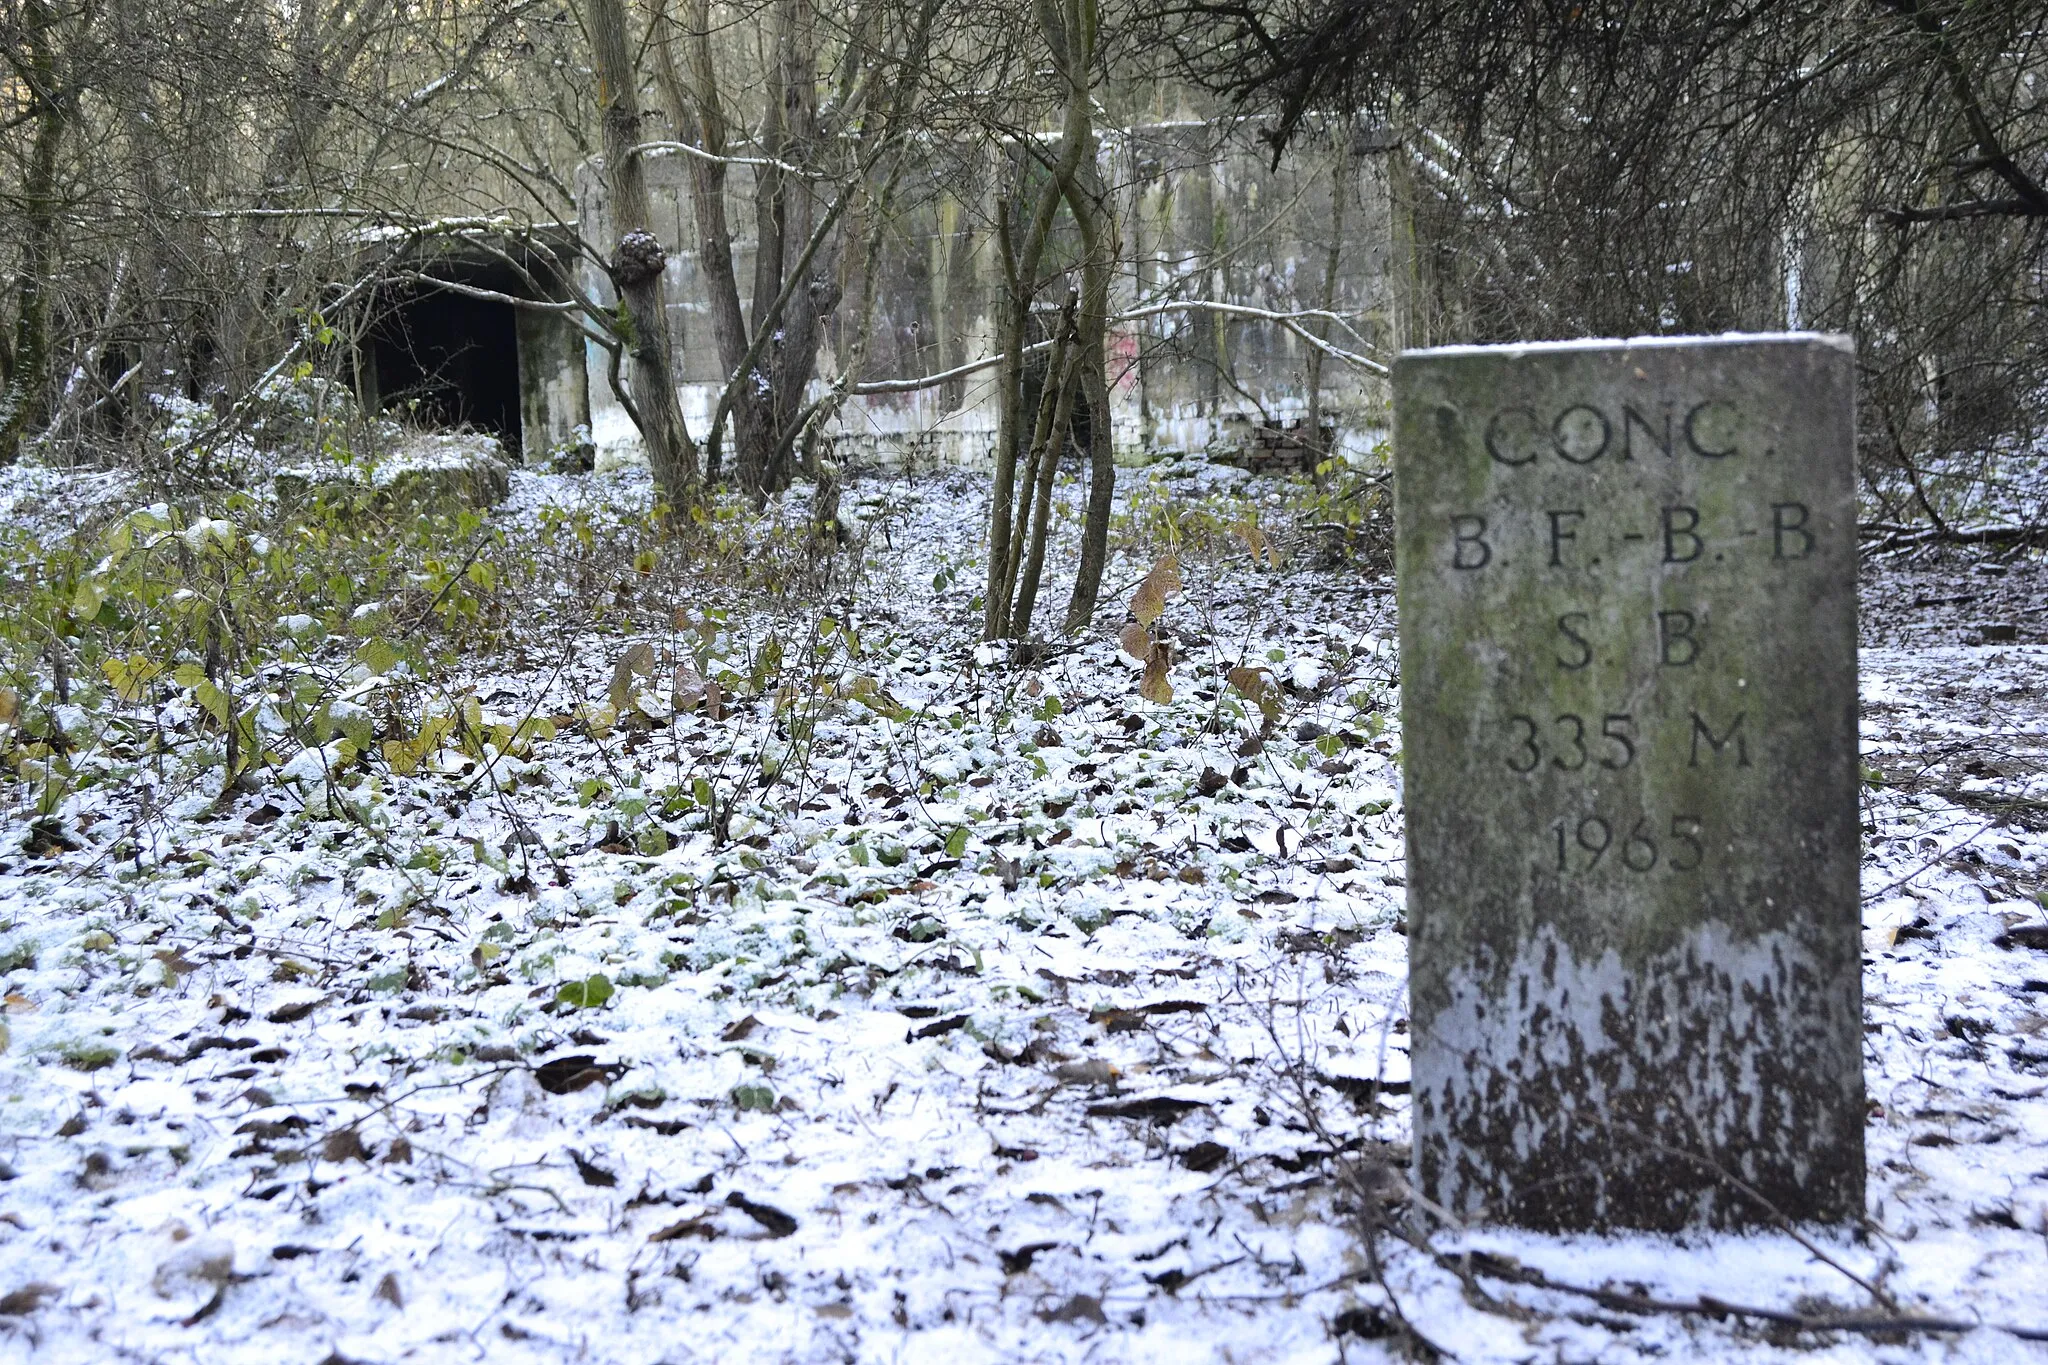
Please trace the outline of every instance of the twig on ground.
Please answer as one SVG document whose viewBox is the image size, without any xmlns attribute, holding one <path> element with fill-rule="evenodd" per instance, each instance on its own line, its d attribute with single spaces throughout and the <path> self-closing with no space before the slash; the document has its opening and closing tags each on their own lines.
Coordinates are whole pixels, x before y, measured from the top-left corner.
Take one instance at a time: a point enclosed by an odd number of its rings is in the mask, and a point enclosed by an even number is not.
<svg viewBox="0 0 2048 1365">
<path fill-rule="evenodd" d="M 1454 1261 L 1467 1261 L 1473 1273 L 1505 1282 L 1587 1298 L 1610 1310 L 1640 1314 L 1682 1314 L 1720 1318 L 1742 1316 L 1814 1332 L 1836 1331 L 1867 1335 L 1909 1332 L 1951 1334 L 1985 1330 L 2000 1331 L 2026 1341 L 2048 1341 L 2048 1328 L 2026 1327 L 1950 1318 L 1900 1314 L 1831 1316 L 1741 1304 L 1706 1295 L 1684 1300 L 1585 1286 L 1557 1280 L 1543 1272 L 1488 1252 L 1450 1253 L 1437 1252 L 1432 1254 L 1441 1268 L 1458 1274 Z"/>
</svg>

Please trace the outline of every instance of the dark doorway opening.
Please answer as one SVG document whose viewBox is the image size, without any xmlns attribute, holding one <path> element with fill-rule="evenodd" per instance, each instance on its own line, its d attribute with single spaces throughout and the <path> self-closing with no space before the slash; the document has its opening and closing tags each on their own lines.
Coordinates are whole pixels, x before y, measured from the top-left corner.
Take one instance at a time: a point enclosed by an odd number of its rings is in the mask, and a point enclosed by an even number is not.
<svg viewBox="0 0 2048 1365">
<path fill-rule="evenodd" d="M 393 274 L 368 299 L 349 310 L 354 382 L 366 412 L 404 412 L 415 425 L 442 429 L 463 427 L 494 436 L 514 464 L 559 453 L 583 439 L 578 433 L 589 421 L 584 333 L 566 307 L 576 294 L 571 282 L 577 242 L 565 229 L 546 227 L 512 234 L 485 230 L 430 239 L 401 261 L 380 263 Z"/>
<path fill-rule="evenodd" d="M 422 425 L 448 428 L 464 426 L 495 435 L 514 459 L 522 449 L 519 349 L 515 309 L 509 304 L 478 298 L 424 283 L 392 291 L 381 299 L 366 336 L 374 374 L 374 406 L 384 410 L 401 408 Z"/>
</svg>

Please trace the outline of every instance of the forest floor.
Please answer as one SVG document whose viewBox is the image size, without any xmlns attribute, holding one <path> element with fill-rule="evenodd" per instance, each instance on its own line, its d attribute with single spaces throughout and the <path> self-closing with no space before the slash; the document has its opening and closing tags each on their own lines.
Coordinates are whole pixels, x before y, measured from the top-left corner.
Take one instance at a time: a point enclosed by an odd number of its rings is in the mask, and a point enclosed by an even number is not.
<svg viewBox="0 0 2048 1365">
<path fill-rule="evenodd" d="M 439 753 L 412 772 L 338 773 L 314 749 L 225 797 L 179 751 L 108 750 L 127 780 L 90 785 L 40 823 L 13 792 L 0 838 L 0 1356 L 55 1362 L 1370 1360 L 1968 1360 L 2048 1358 L 2000 1329 L 1871 1335 L 1659 1307 L 1709 1298 L 1796 1315 L 1891 1311 L 2048 1329 L 2048 564 L 2040 555 L 1891 557 L 1868 568 L 1862 669 L 1868 1224 L 1857 1231 L 1571 1238 L 1493 1229 L 1393 1235 L 1408 1141 L 1403 867 L 1392 580 L 1347 567 L 1256 566 L 1242 545 L 1187 550 L 1170 703 L 1142 702 L 1113 626 L 1016 668 L 978 644 L 973 570 L 986 493 L 963 477 L 849 485 L 866 561 L 817 608 L 687 614 L 663 635 L 555 629 L 475 664 L 475 721 L 559 720 L 529 755 Z M 498 519 L 513 527 L 561 504 L 644 509 L 645 477 L 519 475 Z M 117 481 L 37 472 L 0 493 L 5 516 L 121 494 Z M 1241 660 L 1270 668 L 1282 714 L 1266 734 L 1219 674 Z M 774 676 L 790 681 L 705 701 L 698 678 Z M 1126 601 L 1150 556 L 1116 559 L 1104 595 Z"/>
</svg>

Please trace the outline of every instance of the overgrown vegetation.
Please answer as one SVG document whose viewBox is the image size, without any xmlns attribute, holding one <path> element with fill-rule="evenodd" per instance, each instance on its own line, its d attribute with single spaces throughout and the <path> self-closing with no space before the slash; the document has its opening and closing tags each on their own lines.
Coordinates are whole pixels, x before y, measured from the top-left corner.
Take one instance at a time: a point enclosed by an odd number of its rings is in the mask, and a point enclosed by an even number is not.
<svg viewBox="0 0 2048 1365">
<path fill-rule="evenodd" d="M 274 402 L 271 417 L 201 464 L 239 458 L 242 481 L 256 440 L 275 441 L 260 463 L 278 472 L 252 489 L 158 480 L 158 498 L 124 512 L 117 504 L 61 538 L 8 527 L 0 551 L 11 602 L 0 627 L 0 758 L 41 817 L 56 817 L 70 797 L 97 786 L 147 788 L 146 811 L 189 806 L 195 797 L 226 804 L 283 776 L 317 809 L 366 820 L 382 784 L 430 769 L 482 770 L 493 785 L 517 786 L 533 757 L 567 725 L 598 735 L 664 722 L 677 706 L 721 709 L 774 696 L 779 726 L 801 740 L 804 709 L 833 694 L 821 671 L 854 638 L 820 609 L 825 588 L 854 589 L 861 546 L 837 559 L 804 512 L 763 518 L 736 494 L 701 503 L 681 528 L 667 531 L 601 503 L 546 504 L 518 521 L 469 505 L 467 485 L 388 457 L 407 435 L 389 424 L 307 420 L 308 403 Z M 488 713 L 475 694 L 480 663 L 531 670 L 554 648 L 553 668 L 608 637 L 622 642 L 611 687 L 567 712 Z M 724 830 L 717 797 L 695 799 Z M 141 856 L 132 841 L 108 852 L 116 860 Z"/>
<path fill-rule="evenodd" d="M 1392 155 L 1401 345 L 1801 328 L 1851 334 L 1859 347 L 1859 460 L 1887 523 L 1911 518 L 1949 529 L 1932 489 L 1977 484 L 1987 457 L 2037 468 L 2048 405 L 2041 284 L 2048 241 L 2048 110 L 2036 92 L 2044 73 L 2042 6 L 1946 0 L 1648 6 L 1624 0 L 1578 4 L 1262 0 L 1250 5 L 1197 3 L 1154 11 L 1188 70 L 1254 113 L 1275 159 L 1317 135 L 1332 108 L 1378 119 Z"/>
</svg>

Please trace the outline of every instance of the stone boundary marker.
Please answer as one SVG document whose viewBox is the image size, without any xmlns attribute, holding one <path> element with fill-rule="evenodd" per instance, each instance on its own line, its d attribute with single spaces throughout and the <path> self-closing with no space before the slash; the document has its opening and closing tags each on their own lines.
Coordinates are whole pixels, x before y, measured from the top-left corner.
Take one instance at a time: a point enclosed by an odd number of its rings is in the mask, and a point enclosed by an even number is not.
<svg viewBox="0 0 2048 1365">
<path fill-rule="evenodd" d="M 1774 1221 L 1858 1219 L 1864 1210 L 1852 347 L 1846 338 L 1794 334 L 1436 349 L 1403 354 L 1393 369 L 1416 1189 L 1453 1215 L 1548 1229 L 1735 1227 Z"/>
</svg>

